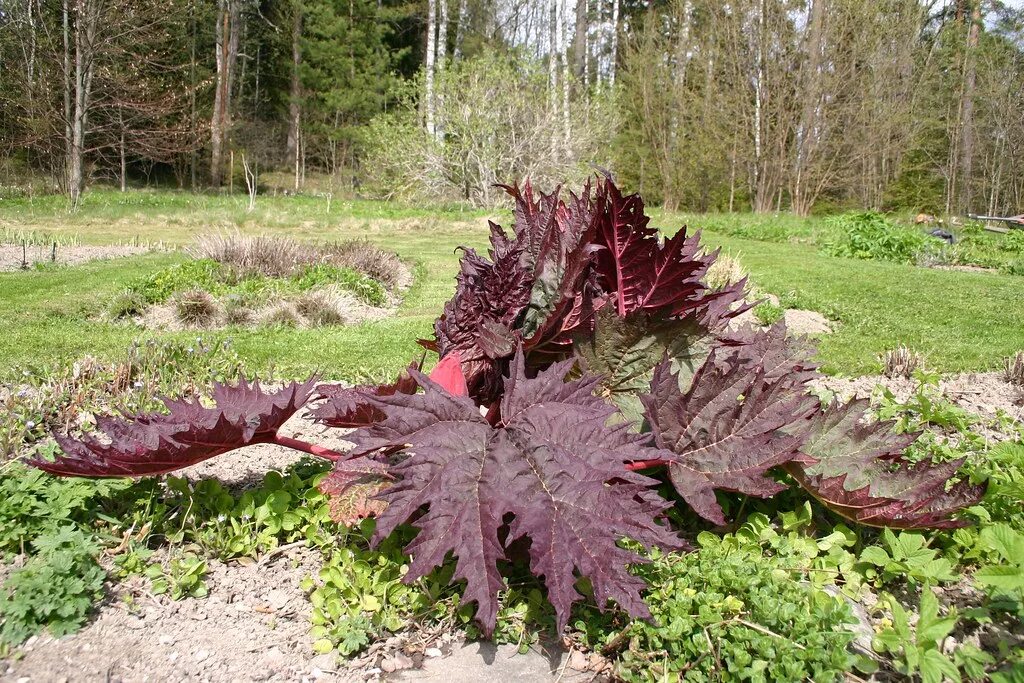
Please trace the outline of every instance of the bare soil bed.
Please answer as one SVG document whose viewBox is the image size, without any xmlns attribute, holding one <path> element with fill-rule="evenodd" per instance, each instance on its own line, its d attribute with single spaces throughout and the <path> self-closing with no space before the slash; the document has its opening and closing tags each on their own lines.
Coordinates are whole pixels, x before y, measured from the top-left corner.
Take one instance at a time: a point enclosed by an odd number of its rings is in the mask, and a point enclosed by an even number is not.
<svg viewBox="0 0 1024 683">
<path fill-rule="evenodd" d="M 994 418 L 998 411 L 1002 411 L 1017 421 L 1024 424 L 1024 390 L 1006 381 L 1000 372 L 952 374 L 939 381 L 939 391 L 944 398 L 969 412 L 985 417 Z M 906 401 L 913 393 L 917 385 L 915 380 L 903 378 L 890 378 L 882 376 L 865 376 L 856 378 L 826 377 L 816 381 L 815 385 L 829 389 L 845 399 L 854 397 L 865 398 L 870 397 L 875 387 L 881 385 L 893 392 L 898 401 Z"/>
<path fill-rule="evenodd" d="M 23 247 L 19 245 L 0 245 L 0 273 L 21 270 L 24 256 L 30 268 L 40 264 L 76 265 L 95 260 L 132 256 L 150 251 L 150 247 L 125 245 L 116 245 L 94 246 L 90 245 L 58 246 L 56 250 L 56 259 L 52 260 L 53 255 L 52 246 L 29 246 L 23 253 Z"/>
</svg>

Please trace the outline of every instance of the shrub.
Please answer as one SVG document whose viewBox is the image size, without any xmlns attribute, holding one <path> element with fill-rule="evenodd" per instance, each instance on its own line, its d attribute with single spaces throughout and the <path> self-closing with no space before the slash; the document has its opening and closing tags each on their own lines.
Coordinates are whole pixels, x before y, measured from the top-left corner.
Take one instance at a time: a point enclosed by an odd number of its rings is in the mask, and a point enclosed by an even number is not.
<svg viewBox="0 0 1024 683">
<path fill-rule="evenodd" d="M 352 293 L 368 304 L 375 306 L 384 306 L 387 302 L 387 293 L 384 287 L 377 281 L 350 268 L 328 264 L 319 264 L 306 267 L 295 277 L 295 282 L 299 291 L 306 291 L 329 286 L 340 287 Z"/>
<path fill-rule="evenodd" d="M 174 303 L 174 309 L 176 317 L 184 326 L 193 327 L 203 327 L 208 326 L 214 322 L 219 312 L 217 303 L 211 294 L 201 289 L 191 289 L 176 295 Z"/>
<path fill-rule="evenodd" d="M 479 206 L 494 206 L 505 198 L 495 184 L 506 178 L 529 177 L 552 185 L 562 179 L 579 180 L 589 173 L 589 163 L 608 164 L 609 142 L 614 134 L 615 112 L 609 93 L 590 92 L 574 101 L 568 109 L 570 136 L 566 139 L 562 117 L 551 110 L 546 67 L 541 62 L 513 54 L 495 52 L 479 57 L 455 61 L 437 75 L 434 85 L 437 96 L 436 122 L 445 133 L 444 138 L 432 138 L 419 123 L 418 88 L 410 88 L 408 95 L 390 113 L 376 117 L 366 129 L 367 155 L 363 165 L 369 176 L 368 189 L 385 198 L 465 200 Z"/>
<path fill-rule="evenodd" d="M 147 304 L 162 303 L 178 292 L 193 289 L 213 291 L 221 287 L 224 280 L 224 274 L 219 264 L 215 261 L 203 259 L 188 261 L 165 269 L 131 284 L 128 290 L 139 295 Z"/>
<path fill-rule="evenodd" d="M 884 215 L 874 212 L 859 212 L 832 217 L 827 221 L 841 233 L 837 239 L 826 246 L 826 252 L 831 255 L 851 258 L 885 260 L 906 263 L 915 263 L 918 254 L 927 242 L 939 242 L 914 230 L 898 226 L 889 221 Z"/>
</svg>

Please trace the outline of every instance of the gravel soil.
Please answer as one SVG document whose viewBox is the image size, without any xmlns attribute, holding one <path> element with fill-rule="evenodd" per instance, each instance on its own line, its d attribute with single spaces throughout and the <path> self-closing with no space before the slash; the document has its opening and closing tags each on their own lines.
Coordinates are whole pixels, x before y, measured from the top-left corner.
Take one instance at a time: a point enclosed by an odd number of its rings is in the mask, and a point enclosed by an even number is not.
<svg viewBox="0 0 1024 683">
<path fill-rule="evenodd" d="M 948 376 L 939 381 L 939 391 L 945 399 L 974 414 L 993 419 L 998 411 L 1002 411 L 1020 423 L 1024 423 L 1024 390 L 1006 381 L 1000 371 L 979 373 L 965 373 Z M 912 395 L 917 385 L 915 380 L 903 378 L 890 378 L 878 375 L 853 378 L 825 377 L 815 381 L 815 385 L 829 389 L 845 400 L 853 397 L 868 398 L 879 384 L 890 390 L 899 401 L 905 401 Z"/>
<path fill-rule="evenodd" d="M 58 246 L 56 250 L 56 265 L 75 265 L 99 259 L 106 259 L 136 255 L 150 251 L 150 247 L 122 245 L 92 246 L 88 245 Z M 0 272 L 22 270 L 23 256 L 27 259 L 30 267 L 36 264 L 51 264 L 52 251 L 50 246 L 29 246 L 24 253 L 21 245 L 0 245 Z"/>
</svg>

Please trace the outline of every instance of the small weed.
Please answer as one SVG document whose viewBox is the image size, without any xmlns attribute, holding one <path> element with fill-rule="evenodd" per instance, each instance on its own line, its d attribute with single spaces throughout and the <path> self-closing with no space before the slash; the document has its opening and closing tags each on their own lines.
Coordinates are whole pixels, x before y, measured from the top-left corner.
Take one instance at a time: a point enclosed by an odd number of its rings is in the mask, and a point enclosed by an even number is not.
<svg viewBox="0 0 1024 683">
<path fill-rule="evenodd" d="M 85 622 L 94 602 L 102 595 L 105 574 L 94 559 L 98 549 L 91 537 L 68 524 L 56 533 L 39 537 L 34 543 L 35 554 L 23 567 L 14 570 L 4 583 L 0 597 L 0 642 L 9 647 L 19 644 L 29 637 L 47 628 L 56 638 L 75 631 Z"/>
<path fill-rule="evenodd" d="M 912 584 L 956 581 L 957 577 L 949 560 L 939 556 L 939 552 L 928 547 L 924 536 L 920 533 L 902 532 L 897 535 L 888 529 L 884 529 L 881 536 L 882 546 L 869 546 L 862 551 L 859 560 L 864 569 L 864 576 L 879 586 L 890 583 L 898 579 L 906 579 Z"/>
<path fill-rule="evenodd" d="M 769 327 L 773 325 L 784 317 L 785 311 L 781 306 L 772 303 L 768 301 L 763 301 L 753 308 L 753 313 L 759 324 L 765 327 Z"/>
<path fill-rule="evenodd" d="M 977 582 L 988 589 L 994 603 L 1000 608 L 1024 618 L 1024 534 L 1014 529 L 1009 524 L 999 523 L 982 529 L 980 536 L 982 542 L 996 553 L 1000 563 L 983 566 L 976 572 L 974 577 Z"/>
<path fill-rule="evenodd" d="M 893 615 L 891 625 L 875 636 L 872 646 L 876 652 L 890 654 L 892 667 L 899 673 L 908 676 L 918 675 L 924 683 L 940 683 L 945 679 L 957 681 L 962 679 L 956 664 L 942 650 L 943 641 L 954 629 L 958 621 L 956 608 L 950 608 L 945 616 L 940 616 L 938 601 L 929 586 L 925 585 L 922 589 L 918 621 L 914 627 L 910 625 L 910 616 L 894 597 L 886 595 L 879 605 L 886 604 Z"/>
<path fill-rule="evenodd" d="M 171 558 L 167 572 L 158 564 L 151 564 L 145 571 L 145 575 L 151 579 L 152 592 L 156 595 L 167 594 L 174 600 L 179 600 L 187 598 L 202 598 L 208 594 L 208 590 L 203 579 L 207 571 L 207 564 L 205 560 L 191 553 Z"/>
</svg>

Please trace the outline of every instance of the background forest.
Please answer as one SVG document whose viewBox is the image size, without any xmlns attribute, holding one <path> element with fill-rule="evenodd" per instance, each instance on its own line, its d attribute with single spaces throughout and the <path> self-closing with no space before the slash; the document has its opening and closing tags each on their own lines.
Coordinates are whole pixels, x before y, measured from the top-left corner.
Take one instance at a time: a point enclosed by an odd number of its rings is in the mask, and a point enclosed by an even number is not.
<svg viewBox="0 0 1024 683">
<path fill-rule="evenodd" d="M 611 169 L 622 184 L 669 209 L 700 211 L 791 211 L 803 215 L 851 207 L 948 213 L 1020 213 L 1024 201 L 1024 138 L 1024 9 L 994 0 L 670 0 L 0 0 L 0 186 L 3 194 L 64 192 L 73 206 L 94 183 L 235 189 L 318 193 L 494 205 L 501 197 L 492 184 L 530 177 L 543 184 L 580 178 L 597 167 Z"/>
</svg>

